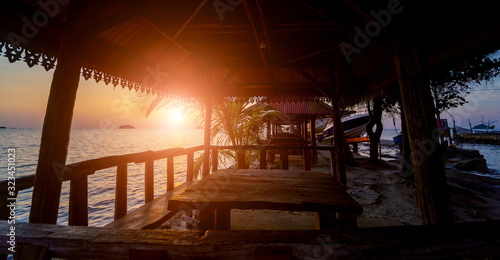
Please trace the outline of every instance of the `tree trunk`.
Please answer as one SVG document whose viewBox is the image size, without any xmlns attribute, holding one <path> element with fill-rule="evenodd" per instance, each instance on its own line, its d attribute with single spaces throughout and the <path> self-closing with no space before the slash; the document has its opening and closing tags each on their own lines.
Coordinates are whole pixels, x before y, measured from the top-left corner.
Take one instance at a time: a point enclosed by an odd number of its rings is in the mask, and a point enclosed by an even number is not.
<svg viewBox="0 0 500 260">
<path fill-rule="evenodd" d="M 383 129 L 382 120 L 382 98 L 374 98 L 373 103 L 373 110 L 371 111 L 370 118 L 369 122 L 366 127 L 366 131 L 370 139 L 370 157 L 369 162 L 378 162 L 379 154 L 379 150 L 380 137 L 382 133 Z M 377 131 L 373 132 L 373 127 L 376 126 L 376 130 Z"/>
<path fill-rule="evenodd" d="M 344 157 L 346 165 L 352 166 L 355 165 L 354 157 L 353 157 L 349 144 L 347 143 L 347 139 L 344 133 L 344 131 L 342 126 L 340 123 L 340 127 L 341 131 L 340 131 L 342 143 L 344 148 Z"/>
<path fill-rule="evenodd" d="M 402 156 L 401 169 L 401 175 L 406 178 L 414 178 L 413 172 L 413 168 L 411 158 L 411 151 L 408 136 L 404 110 L 400 102 L 401 120 L 401 131 L 403 135 L 402 136 L 403 138 L 401 148 L 402 146 L 401 152 Z"/>
<path fill-rule="evenodd" d="M 432 99 L 431 92 L 428 82 L 423 79 L 424 74 L 422 70 L 425 63 L 420 62 L 416 41 L 416 36 L 410 32 L 410 34 L 398 38 L 394 40 L 394 46 L 395 60 L 399 81 L 402 100 L 407 126 L 407 133 L 412 154 L 413 169 L 418 200 L 423 224 L 446 224 L 452 222 L 452 216 L 445 173 L 442 156 L 442 152 L 438 143 L 438 138 L 434 113 L 434 104 Z M 412 28 L 407 28 L 404 32 L 408 32 Z"/>
<path fill-rule="evenodd" d="M 60 51 L 58 55 L 57 65 L 53 77 L 43 127 L 38 161 L 29 220 L 32 223 L 39 223 L 56 224 L 58 213 L 61 189 L 65 168 L 70 136 L 72 118 L 80 76 L 82 44 L 79 25 L 82 20 L 83 1 L 71 1 L 68 13 L 68 20 L 62 37 Z"/>
</svg>

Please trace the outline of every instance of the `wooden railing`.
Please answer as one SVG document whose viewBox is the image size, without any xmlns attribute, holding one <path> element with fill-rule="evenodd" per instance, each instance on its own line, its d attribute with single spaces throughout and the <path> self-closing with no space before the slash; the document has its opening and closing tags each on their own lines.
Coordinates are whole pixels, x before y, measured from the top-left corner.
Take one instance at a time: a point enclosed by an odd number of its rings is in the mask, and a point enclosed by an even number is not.
<svg viewBox="0 0 500 260">
<path fill-rule="evenodd" d="M 114 218 L 117 219 L 127 214 L 127 189 L 128 163 L 145 163 L 145 179 L 144 183 L 145 195 L 145 203 L 152 201 L 154 197 L 154 164 L 155 160 L 167 159 L 167 179 L 166 192 L 174 190 L 174 157 L 187 155 L 186 182 L 192 182 L 194 175 L 194 153 L 203 150 L 205 146 L 197 146 L 189 148 L 174 148 L 157 151 L 149 151 L 131 154 L 104 157 L 70 164 L 65 166 L 63 181 L 70 181 L 69 219 L 67 224 L 71 225 L 88 226 L 88 176 L 93 174 L 97 171 L 113 167 L 117 167 L 116 177 L 115 206 Z M 288 170 L 288 151 L 302 151 L 304 163 L 304 170 L 311 170 L 311 149 L 330 151 L 332 174 L 335 174 L 335 151 L 333 146 L 323 146 L 313 147 L 309 146 L 263 145 L 243 145 L 241 146 L 210 146 L 212 161 L 211 168 L 212 172 L 217 170 L 219 166 L 218 159 L 218 151 L 227 149 L 236 151 L 238 168 L 247 168 L 248 164 L 245 160 L 245 150 L 260 150 L 259 163 L 259 169 L 267 169 L 267 160 L 266 156 L 268 151 L 278 152 L 281 157 L 282 169 Z M 33 187 L 35 175 L 16 178 L 16 192 Z M 0 197 L 6 197 L 7 181 L 1 181 L 0 186 Z M 338 181 L 345 184 L 345 176 L 336 176 Z M 2 211 L 1 219 L 7 219 L 7 216 L 3 216 L 6 211 Z M 1 199 L 2 203 L 8 200 Z"/>
</svg>

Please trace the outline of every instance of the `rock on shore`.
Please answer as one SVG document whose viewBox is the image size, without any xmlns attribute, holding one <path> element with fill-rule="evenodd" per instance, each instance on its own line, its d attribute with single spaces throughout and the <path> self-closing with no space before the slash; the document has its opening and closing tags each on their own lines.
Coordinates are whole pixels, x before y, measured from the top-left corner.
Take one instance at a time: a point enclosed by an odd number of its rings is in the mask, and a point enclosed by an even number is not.
<svg viewBox="0 0 500 260">
<path fill-rule="evenodd" d="M 465 142 L 473 143 L 488 144 L 493 144 L 500 145 L 500 134 L 455 134 L 455 139 L 461 140 Z"/>
</svg>

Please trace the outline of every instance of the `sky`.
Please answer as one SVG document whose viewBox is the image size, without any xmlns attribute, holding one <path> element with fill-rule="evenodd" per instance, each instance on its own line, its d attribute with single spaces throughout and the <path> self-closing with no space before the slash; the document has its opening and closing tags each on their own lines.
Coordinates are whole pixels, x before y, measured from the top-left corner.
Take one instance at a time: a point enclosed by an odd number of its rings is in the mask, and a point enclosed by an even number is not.
<svg viewBox="0 0 500 260">
<path fill-rule="evenodd" d="M 97 83 L 92 79 L 86 80 L 81 76 L 73 117 L 72 128 L 76 129 L 87 128 L 116 128 L 121 125 L 130 124 L 137 128 L 183 128 L 195 126 L 192 119 L 186 117 L 182 109 L 164 109 L 153 112 L 148 118 L 133 110 L 129 100 L 138 93 L 118 86 L 114 89 L 112 84 L 106 85 L 102 82 Z M 0 126 L 20 128 L 42 128 L 49 94 L 52 77 L 54 70 L 47 71 L 41 66 L 36 65 L 30 69 L 24 61 L 9 63 L 6 57 L 0 57 Z"/>
<path fill-rule="evenodd" d="M 163 109 L 155 112 L 147 118 L 138 114 L 131 109 L 130 98 L 137 94 L 133 91 L 117 86 L 115 90 L 112 85 L 106 85 L 102 82 L 96 83 L 92 78 L 87 81 L 81 77 L 73 118 L 72 128 L 76 129 L 83 128 L 116 128 L 121 125 L 130 124 L 138 128 L 182 128 L 195 126 L 192 120 L 181 113 L 182 109 L 175 109 L 171 110 Z M 20 128 L 42 128 L 52 77 L 54 70 L 47 71 L 41 66 L 28 67 L 26 63 L 22 61 L 11 63 L 4 57 L 0 57 L 0 126 Z M 495 124 L 500 129 L 500 79 L 496 78 L 492 84 L 484 84 L 476 88 L 467 98 L 469 104 L 448 111 L 455 117 L 456 125 L 468 128 L 468 120 L 471 121 L 472 126 L 480 124 L 481 116 L 487 121 L 499 120 Z M 383 121 L 385 129 L 394 129 L 392 116 L 385 115 Z M 449 125 L 452 125 L 451 115 L 445 113 L 441 118 L 448 118 Z M 396 128 L 400 128 L 400 119 L 396 116 Z"/>
</svg>

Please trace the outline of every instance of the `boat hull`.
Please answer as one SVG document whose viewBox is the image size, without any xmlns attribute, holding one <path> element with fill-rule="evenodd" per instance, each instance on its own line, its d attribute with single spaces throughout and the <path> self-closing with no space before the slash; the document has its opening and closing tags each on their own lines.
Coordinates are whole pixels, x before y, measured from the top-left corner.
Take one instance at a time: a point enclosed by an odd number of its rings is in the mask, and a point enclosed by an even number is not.
<svg viewBox="0 0 500 260">
<path fill-rule="evenodd" d="M 360 137 L 364 133 L 366 129 L 366 125 L 368 124 L 369 120 L 369 114 L 362 114 L 360 115 L 355 115 L 342 118 L 342 124 L 346 138 L 351 138 Z M 323 132 L 323 136 L 325 140 L 333 138 L 333 124 L 328 124 Z"/>
</svg>

